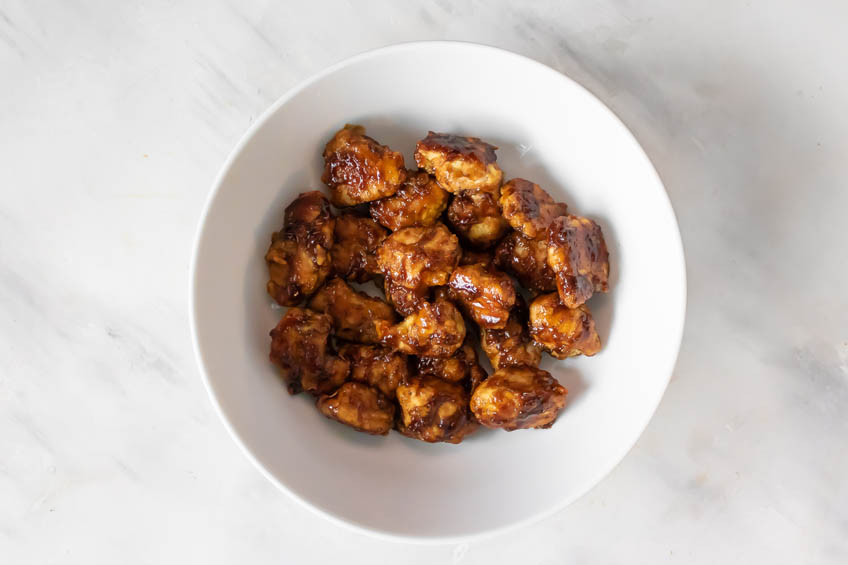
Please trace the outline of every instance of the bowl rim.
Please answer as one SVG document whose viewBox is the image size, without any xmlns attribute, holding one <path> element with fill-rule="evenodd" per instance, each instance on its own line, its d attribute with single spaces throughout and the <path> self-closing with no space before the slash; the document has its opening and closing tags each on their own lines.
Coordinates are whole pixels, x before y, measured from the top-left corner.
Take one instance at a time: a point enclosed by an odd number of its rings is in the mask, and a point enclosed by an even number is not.
<svg viewBox="0 0 848 565">
<path fill-rule="evenodd" d="M 260 473 L 280 490 L 304 507 L 335 524 L 352 531 L 386 541 L 422 545 L 440 545 L 466 543 L 490 538 L 534 524 L 559 512 L 587 494 L 605 479 L 628 455 L 644 432 L 657 410 L 676 367 L 685 327 L 687 300 L 687 283 L 685 255 L 678 221 L 663 181 L 647 153 L 624 121 L 600 98 L 582 84 L 561 72 L 532 58 L 496 46 L 466 41 L 442 40 L 427 40 L 397 43 L 370 49 L 339 61 L 302 80 L 289 89 L 272 104 L 244 132 L 218 171 L 200 215 L 192 244 L 189 279 L 189 322 L 194 355 L 205 389 L 214 409 L 230 436 L 247 458 Z M 209 212 L 213 206 L 229 169 L 255 134 L 279 108 L 314 83 L 352 64 L 392 52 L 446 47 L 477 50 L 515 59 L 523 64 L 533 66 L 577 87 L 599 102 L 624 129 L 643 153 L 659 184 L 664 202 L 674 222 L 673 245 L 677 252 L 673 262 L 680 265 L 678 283 L 681 293 L 680 316 L 675 338 L 675 354 L 664 385 L 653 400 L 651 408 L 629 447 L 593 481 L 576 489 L 575 493 L 558 501 L 546 509 L 506 525 L 475 533 L 453 536 L 408 535 L 362 525 L 313 503 L 291 490 L 262 464 L 247 446 L 219 402 L 205 364 L 197 330 L 197 259 Z"/>
</svg>

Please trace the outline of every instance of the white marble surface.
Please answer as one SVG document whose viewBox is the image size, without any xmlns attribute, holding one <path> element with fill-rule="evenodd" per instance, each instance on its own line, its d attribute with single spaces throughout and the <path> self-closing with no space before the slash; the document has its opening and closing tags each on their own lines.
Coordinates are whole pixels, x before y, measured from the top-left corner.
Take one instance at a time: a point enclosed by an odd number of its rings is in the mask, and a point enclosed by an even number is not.
<svg viewBox="0 0 848 565">
<path fill-rule="evenodd" d="M 848 225 L 848 75 L 846 69 L 848 5 L 843 2 L 750 1 L 449 2 L 55 2 L 0 0 L 0 531 L 0 563 L 487 563 L 847 563 L 848 555 Z M 242 456 L 211 409 L 194 364 L 187 323 L 188 266 L 195 224 L 217 169 L 250 122 L 294 83 L 340 59 L 366 49 L 401 41 L 434 38 L 462 39 L 498 45 L 538 59 L 581 81 L 611 106 L 637 134 L 665 181 L 679 219 L 687 255 L 690 297 L 686 333 L 674 379 L 652 424 L 632 452 L 605 481 L 572 507 L 536 525 L 491 540 L 457 546 L 413 547 L 374 540 L 332 525 L 276 491 Z"/>
</svg>

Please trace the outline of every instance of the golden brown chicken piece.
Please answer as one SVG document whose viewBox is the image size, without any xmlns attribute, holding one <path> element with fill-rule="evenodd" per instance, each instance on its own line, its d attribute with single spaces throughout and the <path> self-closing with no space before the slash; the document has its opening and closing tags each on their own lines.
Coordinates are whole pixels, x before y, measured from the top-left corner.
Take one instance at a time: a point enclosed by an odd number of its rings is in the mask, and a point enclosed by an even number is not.
<svg viewBox="0 0 848 565">
<path fill-rule="evenodd" d="M 401 229 L 391 234 L 378 249 L 377 260 L 381 272 L 394 283 L 409 289 L 415 289 L 424 286 L 438 286 L 446 284 L 459 259 L 460 251 L 458 239 L 444 224 L 438 223 L 429 227 L 414 227 Z"/>
<path fill-rule="evenodd" d="M 395 413 L 395 405 L 376 389 L 360 382 L 346 382 L 340 388 L 330 395 L 323 395 L 318 398 L 316 404 L 319 411 L 327 417 L 354 428 L 359 431 L 375 435 L 386 435 L 393 428 Z"/>
<path fill-rule="evenodd" d="M 395 399 L 395 391 L 399 383 L 410 375 L 409 370 L 409 362 L 407 356 L 384 347 L 372 345 L 364 345 L 349 343 L 339 348 L 339 356 L 350 362 L 351 368 L 350 378 L 357 381 L 363 382 L 377 389 L 388 398 Z"/>
<path fill-rule="evenodd" d="M 494 264 L 499 268 L 511 274 L 517 278 L 521 285 L 534 292 L 543 292 L 556 290 L 556 282 L 554 274 L 547 262 L 548 245 L 546 237 L 539 239 L 531 239 L 515 231 L 505 237 L 496 248 L 494 256 Z"/>
<path fill-rule="evenodd" d="M 485 426 L 491 428 L 501 428 L 507 431 L 529 428 L 549 428 L 565 405 L 567 390 L 561 385 L 547 371 L 525 366 L 517 366 L 499 369 L 473 391 L 470 403 L 471 410 L 478 421 Z"/>
<path fill-rule="evenodd" d="M 444 300 L 438 300 L 433 303 L 427 303 L 416 313 L 407 317 L 397 325 L 392 326 L 388 321 L 376 321 L 376 328 L 380 343 L 400 352 L 413 355 L 435 357 L 449 357 L 462 345 L 466 332 L 465 323 L 460 313 L 452 303 Z"/>
<path fill-rule="evenodd" d="M 401 315 L 406 316 L 414 314 L 419 310 L 429 301 L 430 291 L 430 287 L 424 286 L 411 289 L 406 288 L 393 282 L 390 277 L 384 277 L 384 290 L 388 301 Z"/>
<path fill-rule="evenodd" d="M 433 376 L 425 375 L 412 377 L 401 383 L 397 389 L 397 397 L 400 408 L 400 418 L 397 429 L 406 436 L 432 443 L 437 442 L 460 443 L 464 437 L 475 430 L 477 426 L 470 414 L 468 407 L 469 395 L 462 386 L 448 382 Z"/>
<path fill-rule="evenodd" d="M 296 305 L 311 294 L 324 282 L 331 270 L 330 251 L 333 244 L 334 221 L 327 199 L 318 190 L 300 194 L 284 211 L 284 229 L 273 234 L 271 244 L 265 256 L 269 271 L 268 292 L 279 304 L 286 306 Z"/>
<path fill-rule="evenodd" d="M 530 304 L 530 317 L 529 328 L 532 338 L 556 358 L 563 359 L 581 354 L 592 356 L 600 350 L 600 340 L 591 314 L 587 306 L 581 305 L 576 308 L 570 308 L 561 303 L 556 292 L 537 296 Z"/>
<path fill-rule="evenodd" d="M 531 238 L 543 238 L 547 232 L 548 227 L 555 218 L 565 215 L 567 211 L 567 205 L 563 203 L 556 203 L 550 195 L 536 184 L 521 178 L 509 180 L 502 188 L 499 203 L 504 217 L 514 229 Z"/>
<path fill-rule="evenodd" d="M 484 251 L 463 249 L 462 254 L 458 263 L 460 266 L 476 264 L 491 265 L 494 263 L 494 257 L 491 251 Z"/>
<path fill-rule="evenodd" d="M 328 344 L 332 324 L 330 316 L 295 307 L 290 308 L 274 329 L 270 332 L 271 338 L 270 360 L 279 366 L 291 394 L 295 394 L 303 390 L 316 394 L 331 393 L 346 380 L 350 370 L 349 362 L 336 356 Z"/>
<path fill-rule="evenodd" d="M 459 266 L 453 271 L 449 283 L 449 296 L 456 302 L 462 305 L 468 314 L 481 328 L 494 329 L 503 329 L 506 325 L 510 311 L 516 302 L 516 291 L 512 279 L 507 275 L 491 266 L 486 266 L 478 264 Z"/>
<path fill-rule="evenodd" d="M 419 357 L 417 363 L 418 374 L 432 375 L 447 381 L 464 385 L 467 390 L 471 390 L 488 377 L 485 371 L 479 364 L 477 353 L 469 336 L 467 336 L 465 342 L 452 356 L 447 358 L 427 357 Z"/>
<path fill-rule="evenodd" d="M 343 214 L 336 218 L 334 234 L 334 243 L 331 249 L 331 255 L 333 274 L 348 280 L 362 283 L 371 279 L 378 271 L 376 259 L 376 251 L 388 235 L 388 231 L 371 219 L 350 214 Z"/>
<path fill-rule="evenodd" d="M 395 194 L 406 177 L 403 155 L 380 144 L 373 139 L 365 135 L 365 127 L 349 124 L 336 133 L 326 146 L 323 153 L 325 164 L 322 180 L 330 189 L 332 203 L 337 207 L 351 206 L 365 202 L 375 201 Z"/>
<path fill-rule="evenodd" d="M 523 300 L 519 297 L 516 305 L 510 313 L 506 326 L 502 329 L 481 329 L 481 347 L 486 354 L 493 368 L 497 370 L 508 366 L 521 365 L 537 367 L 541 359 L 542 348 L 531 339 L 526 326 L 527 318 L 527 307 Z"/>
<path fill-rule="evenodd" d="M 502 182 L 503 174 L 496 162 L 497 158 L 495 153 L 496 147 L 474 137 L 465 137 L 449 134 L 431 132 L 424 139 L 418 142 L 414 157 L 419 167 L 434 175 L 440 186 L 447 191 L 457 193 L 466 190 L 490 192 L 497 196 L 497 191 Z"/>
<path fill-rule="evenodd" d="M 407 179 L 393 196 L 370 203 L 370 214 L 376 221 L 393 231 L 408 227 L 424 227 L 432 225 L 437 221 L 448 205 L 449 194 L 439 186 L 431 176 L 423 171 L 407 171 Z"/>
<path fill-rule="evenodd" d="M 398 320 L 391 306 L 380 299 L 354 289 L 340 278 L 332 278 L 309 300 L 308 307 L 313 310 L 329 315 L 331 319 L 335 335 L 342 339 L 363 343 L 375 343 L 378 339 L 375 329 L 375 322 L 381 321 L 391 324 Z"/>
<path fill-rule="evenodd" d="M 567 306 L 573 308 L 586 302 L 594 292 L 608 292 L 609 260 L 608 252 L 600 226 L 589 219 L 572 215 L 568 215 L 556 219 L 550 226 L 548 238 L 548 263 L 556 276 L 557 288 L 562 302 Z"/>
<path fill-rule="evenodd" d="M 477 191 L 465 191 L 454 196 L 448 209 L 447 215 L 450 223 L 454 229 L 463 239 L 470 246 L 483 249 L 493 246 L 509 231 L 509 225 L 501 214 L 496 198 L 490 193 Z"/>
</svg>

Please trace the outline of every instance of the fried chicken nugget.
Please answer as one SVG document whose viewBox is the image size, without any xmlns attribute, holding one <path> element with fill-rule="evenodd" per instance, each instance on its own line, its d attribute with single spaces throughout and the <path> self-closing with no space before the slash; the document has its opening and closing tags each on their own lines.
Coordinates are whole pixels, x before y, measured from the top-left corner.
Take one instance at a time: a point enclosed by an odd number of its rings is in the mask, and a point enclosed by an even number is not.
<svg viewBox="0 0 848 565">
<path fill-rule="evenodd" d="M 413 355 L 433 357 L 450 357 L 462 344 L 466 334 L 466 326 L 461 314 L 451 302 L 444 300 L 437 300 L 432 303 L 427 303 L 416 313 L 407 317 L 396 326 L 384 321 L 376 321 L 376 330 L 382 344 L 400 352 Z"/>
<path fill-rule="evenodd" d="M 542 348 L 530 338 L 526 324 L 527 320 L 527 307 L 523 300 L 519 297 L 508 318 L 506 326 L 502 329 L 489 329 L 481 328 L 481 347 L 489 359 L 492 366 L 496 370 L 507 366 L 524 365 L 537 367 L 541 359 Z"/>
<path fill-rule="evenodd" d="M 462 386 L 428 375 L 410 377 L 397 387 L 397 397 L 400 408 L 400 418 L 397 431 L 409 437 L 432 443 L 437 442 L 460 443 L 464 437 L 476 429 L 477 425 L 470 414 L 468 393 Z"/>
<path fill-rule="evenodd" d="M 376 251 L 388 235 L 388 231 L 370 218 L 357 216 L 353 214 L 343 214 L 336 218 L 334 234 L 334 243 L 331 249 L 332 270 L 335 275 L 350 281 L 363 283 L 371 279 L 378 271 L 376 259 Z"/>
<path fill-rule="evenodd" d="M 434 178 L 424 171 L 407 171 L 406 180 L 394 195 L 371 203 L 370 208 L 370 214 L 380 224 L 393 231 L 408 227 L 423 227 L 430 226 L 436 223 L 448 205 L 449 194 L 437 184 Z"/>
<path fill-rule="evenodd" d="M 449 283 L 449 296 L 455 301 L 461 304 L 468 314 L 481 328 L 494 329 L 502 329 L 506 326 L 510 311 L 516 302 L 516 290 L 512 279 L 507 275 L 491 266 L 485 266 L 481 264 L 474 264 L 465 266 L 459 266 L 453 271 Z"/>
<path fill-rule="evenodd" d="M 395 405 L 376 389 L 360 382 L 350 381 L 343 384 L 340 388 L 330 395 L 321 395 L 316 402 L 317 409 L 327 417 L 349 426 L 359 431 L 375 435 L 387 435 L 393 426 L 395 414 Z"/>
<path fill-rule="evenodd" d="M 555 358 L 562 359 L 582 354 L 592 356 L 600 350 L 601 344 L 591 313 L 586 305 L 570 308 L 561 302 L 556 292 L 537 296 L 530 304 L 529 331 L 534 340 L 541 345 Z"/>
<path fill-rule="evenodd" d="M 434 176 L 441 187 L 449 192 L 456 193 L 467 190 L 490 192 L 496 196 L 503 178 L 503 172 L 497 164 L 496 147 L 474 137 L 464 137 L 451 134 L 435 133 L 431 131 L 426 137 L 418 142 L 414 156 L 418 166 Z"/>
<path fill-rule="evenodd" d="M 464 343 L 452 356 L 447 358 L 427 357 L 419 357 L 417 361 L 417 367 L 419 374 L 425 374 L 432 375 L 447 381 L 463 385 L 468 390 L 472 390 L 488 376 L 484 369 L 479 364 L 477 352 L 469 336 L 466 336 Z"/>
<path fill-rule="evenodd" d="M 440 286 L 446 284 L 459 259 L 460 249 L 457 237 L 441 222 L 432 226 L 405 228 L 392 233 L 377 250 L 377 261 L 380 271 L 395 284 L 411 289 L 429 286 Z"/>
<path fill-rule="evenodd" d="M 557 287 L 561 300 L 567 307 L 574 308 L 584 303 L 596 292 L 608 292 L 609 255 L 600 226 L 591 220 L 579 216 L 569 215 L 558 218 L 550 225 L 548 237 L 548 263 L 556 276 Z"/>
<path fill-rule="evenodd" d="M 531 238 L 543 237 L 547 232 L 548 227 L 555 218 L 565 215 L 567 211 L 567 204 L 555 202 L 549 194 L 536 184 L 521 178 L 516 178 L 509 181 L 502 187 L 499 202 L 504 218 L 514 229 Z"/>
<path fill-rule="evenodd" d="M 310 309 L 327 314 L 331 317 L 335 335 L 345 340 L 363 343 L 375 343 L 378 339 L 375 328 L 375 322 L 380 321 L 390 324 L 394 323 L 397 318 L 392 308 L 379 298 L 372 297 L 363 292 L 356 290 L 339 278 L 333 278 L 324 285 L 311 299 L 307 305 Z"/>
<path fill-rule="evenodd" d="M 384 279 L 384 290 L 387 300 L 401 315 L 406 316 L 414 314 L 429 301 L 430 292 L 430 288 L 426 286 L 422 286 L 410 289 L 395 283 L 390 277 L 386 276 Z"/>
<path fill-rule="evenodd" d="M 521 285 L 532 291 L 539 292 L 546 292 L 556 290 L 556 281 L 554 273 L 547 262 L 548 248 L 547 237 L 536 239 L 529 238 L 514 230 L 504 238 L 497 247 L 494 256 L 494 264 L 499 268 L 511 274 L 517 278 Z"/>
<path fill-rule="evenodd" d="M 448 209 L 447 215 L 450 223 L 467 244 L 473 247 L 483 249 L 493 246 L 509 231 L 509 225 L 501 214 L 496 198 L 491 193 L 476 191 L 465 191 L 454 196 Z"/>
<path fill-rule="evenodd" d="M 549 428 L 565 405 L 567 390 L 554 379 L 549 372 L 526 366 L 513 366 L 500 369 L 494 373 L 474 390 L 470 402 L 470 408 L 477 420 L 483 425 L 490 428 L 499 428 L 509 431 L 528 428 Z"/>
<path fill-rule="evenodd" d="M 408 357 L 403 354 L 381 346 L 349 343 L 339 348 L 339 356 L 351 363 L 350 379 L 363 382 L 377 389 L 389 399 L 395 398 L 395 391 L 399 383 L 410 375 Z"/>
</svg>

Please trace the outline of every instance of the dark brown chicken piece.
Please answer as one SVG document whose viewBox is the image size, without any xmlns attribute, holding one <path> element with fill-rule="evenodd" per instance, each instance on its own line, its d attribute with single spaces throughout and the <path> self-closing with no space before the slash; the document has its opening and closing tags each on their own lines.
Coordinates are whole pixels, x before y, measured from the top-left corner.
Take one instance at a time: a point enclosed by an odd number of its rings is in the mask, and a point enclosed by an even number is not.
<svg viewBox="0 0 848 565">
<path fill-rule="evenodd" d="M 407 317 L 397 325 L 392 326 L 389 322 L 383 321 L 376 322 L 377 333 L 380 339 L 380 343 L 406 354 L 435 357 L 449 357 L 462 345 L 466 332 L 465 324 L 461 314 L 452 303 L 444 300 L 438 300 L 433 303 L 427 303 L 416 313 Z"/>
<path fill-rule="evenodd" d="M 363 292 L 356 290 L 339 278 L 334 278 L 326 283 L 312 298 L 307 305 L 313 310 L 327 314 L 331 317 L 335 335 L 343 339 L 363 343 L 375 343 L 378 339 L 375 328 L 375 322 L 381 321 L 392 325 L 397 318 L 391 307 L 379 298 L 372 297 Z"/>
<path fill-rule="evenodd" d="M 499 369 L 474 390 L 469 406 L 477 420 L 483 425 L 490 428 L 499 428 L 509 431 L 528 428 L 549 428 L 566 403 L 567 390 L 554 379 L 550 373 L 536 368 L 521 366 Z"/>
<path fill-rule="evenodd" d="M 331 249 L 331 255 L 333 274 L 347 280 L 361 283 L 370 280 L 378 271 L 376 260 L 376 250 L 388 235 L 388 231 L 370 218 L 360 217 L 353 214 L 343 214 L 336 218 L 334 234 L 334 243 Z"/>
<path fill-rule="evenodd" d="M 600 350 L 600 342 L 591 313 L 586 305 L 570 308 L 561 303 L 556 292 L 537 296 L 530 304 L 530 314 L 529 331 L 534 340 L 545 348 L 555 358 L 562 359 L 582 354 L 592 356 Z"/>
<path fill-rule="evenodd" d="M 534 292 L 542 292 L 556 290 L 555 275 L 547 263 L 547 238 L 533 239 L 527 237 L 515 231 L 505 237 L 495 250 L 494 263 L 497 267 L 511 274 L 517 278 L 521 285 Z"/>
<path fill-rule="evenodd" d="M 349 426 L 359 431 L 375 435 L 386 435 L 394 425 L 395 408 L 394 404 L 376 389 L 360 382 L 351 381 L 343 384 L 340 388 L 330 395 L 323 395 L 318 398 L 316 404 L 319 411 L 327 417 Z"/>
<path fill-rule="evenodd" d="M 586 302 L 594 292 L 608 292 L 609 260 L 608 252 L 600 226 L 589 219 L 572 215 L 568 215 L 556 219 L 550 226 L 548 237 L 548 263 L 556 276 L 557 288 L 562 302 L 567 306 L 573 308 Z"/>
<path fill-rule="evenodd" d="M 274 329 L 270 332 L 271 338 L 270 360 L 279 367 L 292 395 L 303 390 L 316 394 L 331 393 L 345 381 L 350 369 L 349 362 L 336 356 L 328 344 L 332 324 L 330 316 L 295 307 L 290 308 Z"/>
<path fill-rule="evenodd" d="M 489 265 L 493 264 L 494 257 L 491 251 L 484 251 L 463 249 L 459 262 L 459 266 L 476 264 Z"/>
<path fill-rule="evenodd" d="M 439 186 L 431 176 L 423 171 L 407 171 L 406 180 L 394 195 L 371 203 L 370 208 L 370 214 L 376 221 L 393 231 L 408 227 L 424 227 L 432 225 L 437 221 L 447 207 L 449 194 Z"/>
<path fill-rule="evenodd" d="M 500 329 L 505 328 L 510 311 L 516 302 L 516 291 L 512 279 L 507 275 L 491 266 L 486 266 L 478 264 L 459 266 L 453 271 L 449 283 L 449 296 L 456 302 L 462 305 L 468 314 L 481 328 L 494 329 Z"/>
<path fill-rule="evenodd" d="M 504 217 L 514 229 L 531 238 L 543 238 L 547 232 L 548 227 L 555 218 L 565 215 L 567 210 L 567 204 L 555 202 L 549 194 L 536 184 L 521 178 L 517 178 L 509 181 L 502 187 L 499 202 Z"/>
<path fill-rule="evenodd" d="M 407 356 L 384 347 L 372 345 L 351 344 L 344 344 L 339 350 L 339 356 L 350 362 L 351 368 L 350 378 L 357 381 L 363 382 L 377 389 L 388 398 L 394 398 L 396 388 L 401 381 L 409 376 L 409 364 Z"/>
<path fill-rule="evenodd" d="M 488 377 L 485 371 L 479 364 L 477 353 L 469 336 L 467 336 L 465 342 L 452 356 L 447 358 L 427 357 L 419 357 L 417 363 L 418 373 L 436 376 L 450 382 L 462 384 L 467 390 L 471 390 Z"/>
<path fill-rule="evenodd" d="M 501 214 L 496 198 L 491 193 L 476 191 L 465 191 L 454 196 L 448 209 L 447 214 L 448 219 L 453 228 L 463 239 L 470 246 L 483 249 L 493 246 L 509 231 L 509 225 Z"/>
<path fill-rule="evenodd" d="M 401 315 L 406 316 L 416 313 L 423 305 L 427 303 L 430 295 L 430 288 L 425 286 L 412 289 L 406 288 L 393 282 L 390 277 L 384 277 L 384 290 L 388 301 Z"/>
<path fill-rule="evenodd" d="M 336 133 L 326 146 L 323 153 L 325 165 L 322 181 L 330 188 L 332 204 L 339 207 L 351 206 L 365 202 L 375 201 L 395 194 L 406 177 L 403 155 L 380 144 L 373 139 L 365 135 L 365 127 L 349 124 Z"/>
<path fill-rule="evenodd" d="M 397 397 L 400 408 L 400 417 L 397 429 L 406 436 L 432 443 L 437 442 L 460 443 L 464 437 L 475 430 L 477 426 L 470 414 L 468 407 L 469 395 L 462 386 L 448 382 L 433 376 L 425 375 L 412 377 L 400 384 L 397 389 Z"/>
<path fill-rule="evenodd" d="M 460 251 L 458 239 L 444 224 L 438 223 L 429 227 L 414 227 L 401 229 L 391 234 L 378 249 L 377 260 L 381 272 L 394 283 L 409 289 L 414 289 L 426 286 L 438 286 L 446 284 L 459 259 Z"/>
<path fill-rule="evenodd" d="M 518 365 L 538 366 L 541 359 L 542 348 L 531 339 L 526 326 L 527 318 L 527 307 L 523 300 L 519 297 L 516 305 L 510 313 L 506 326 L 502 329 L 481 329 L 481 347 L 488 357 L 493 368 L 497 370 L 504 367 Z"/>
<path fill-rule="evenodd" d="M 456 193 L 467 190 L 490 192 L 497 196 L 497 191 L 502 182 L 503 174 L 496 162 L 497 158 L 495 153 L 496 147 L 474 137 L 465 137 L 449 134 L 431 132 L 425 138 L 417 143 L 415 159 L 418 166 L 434 176 L 441 187 L 450 192 Z"/>
</svg>

